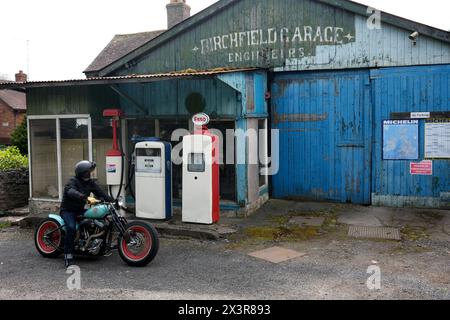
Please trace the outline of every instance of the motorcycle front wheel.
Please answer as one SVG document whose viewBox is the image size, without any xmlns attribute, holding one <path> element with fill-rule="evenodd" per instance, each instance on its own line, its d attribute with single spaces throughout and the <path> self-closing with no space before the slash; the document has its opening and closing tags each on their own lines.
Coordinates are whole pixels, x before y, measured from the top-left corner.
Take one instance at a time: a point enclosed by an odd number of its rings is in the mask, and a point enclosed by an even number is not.
<svg viewBox="0 0 450 320">
<path fill-rule="evenodd" d="M 119 236 L 118 243 L 118 247 L 120 256 L 128 265 L 136 267 L 142 267 L 148 265 L 157 255 L 159 248 L 159 237 L 155 228 L 146 222 L 138 221 L 127 224 L 126 229 L 126 233 L 130 236 L 128 242 L 123 236 Z"/>
</svg>

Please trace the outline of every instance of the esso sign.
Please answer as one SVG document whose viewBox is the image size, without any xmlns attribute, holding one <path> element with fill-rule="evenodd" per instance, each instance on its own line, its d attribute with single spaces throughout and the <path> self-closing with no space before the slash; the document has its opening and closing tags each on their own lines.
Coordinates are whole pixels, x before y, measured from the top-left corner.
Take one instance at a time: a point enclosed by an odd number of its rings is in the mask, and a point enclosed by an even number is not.
<svg viewBox="0 0 450 320">
<path fill-rule="evenodd" d="M 210 117 L 206 114 L 204 113 L 200 113 L 193 116 L 192 120 L 195 126 L 203 126 L 207 125 L 210 121 Z"/>
</svg>

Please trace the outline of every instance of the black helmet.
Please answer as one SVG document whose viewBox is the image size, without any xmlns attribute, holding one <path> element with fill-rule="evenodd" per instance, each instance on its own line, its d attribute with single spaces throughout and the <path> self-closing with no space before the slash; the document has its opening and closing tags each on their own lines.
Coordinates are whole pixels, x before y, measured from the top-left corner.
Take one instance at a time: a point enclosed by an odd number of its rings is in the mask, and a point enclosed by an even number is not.
<svg viewBox="0 0 450 320">
<path fill-rule="evenodd" d="M 75 167 L 75 176 L 80 179 L 87 180 L 89 180 L 91 171 L 95 170 L 96 166 L 95 162 L 86 161 L 82 161 L 78 163 L 77 163 Z"/>
</svg>

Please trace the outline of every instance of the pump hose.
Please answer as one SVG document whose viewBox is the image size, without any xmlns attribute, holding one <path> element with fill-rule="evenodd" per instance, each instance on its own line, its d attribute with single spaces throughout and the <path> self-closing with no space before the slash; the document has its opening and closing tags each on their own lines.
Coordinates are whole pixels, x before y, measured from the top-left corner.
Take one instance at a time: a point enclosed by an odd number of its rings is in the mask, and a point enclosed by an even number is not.
<svg viewBox="0 0 450 320">
<path fill-rule="evenodd" d="M 128 174 L 128 182 L 125 188 L 125 189 L 130 191 L 130 193 L 134 200 L 136 199 L 133 188 L 132 187 L 132 180 L 134 177 L 134 165 L 132 165 L 132 158 L 134 151 L 133 149 L 129 157 Z"/>
<path fill-rule="evenodd" d="M 119 130 L 119 146 L 121 154 L 121 166 L 122 164 L 121 171 L 121 178 L 120 185 L 118 193 L 116 197 L 112 194 L 112 188 L 113 187 L 109 186 L 109 190 L 110 196 L 116 200 L 116 202 L 119 198 L 122 191 L 124 176 L 124 158 L 123 147 L 121 130 Z"/>
</svg>

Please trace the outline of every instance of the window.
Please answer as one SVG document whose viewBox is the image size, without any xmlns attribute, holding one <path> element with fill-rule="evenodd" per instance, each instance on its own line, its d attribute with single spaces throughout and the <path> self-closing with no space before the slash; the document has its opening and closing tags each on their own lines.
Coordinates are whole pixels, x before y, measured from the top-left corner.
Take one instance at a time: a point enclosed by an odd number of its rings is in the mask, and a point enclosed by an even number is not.
<svg viewBox="0 0 450 320">
<path fill-rule="evenodd" d="M 106 165 L 106 155 L 107 151 L 111 149 L 112 145 L 112 136 L 113 136 L 111 123 L 111 119 L 99 118 L 93 118 L 92 121 L 92 135 L 93 161 L 95 161 L 97 165 L 97 169 L 95 173 L 96 179 L 97 184 L 103 189 L 103 191 L 107 192 L 108 188 L 106 184 Z"/>
<path fill-rule="evenodd" d="M 259 162 L 258 160 L 259 166 L 259 187 L 263 187 L 267 185 L 268 179 L 267 175 L 261 173 L 268 167 L 268 140 L 267 123 L 267 119 L 259 119 L 258 122 L 258 152 Z"/>
<path fill-rule="evenodd" d="M 31 171 L 30 170 L 31 181 L 31 197 L 37 199 L 45 199 L 56 200 L 61 199 L 63 191 L 63 187 L 74 174 L 74 168 L 76 163 L 83 160 L 92 160 L 90 132 L 91 125 L 89 116 L 31 116 L 28 118 L 29 124 Z"/>
<path fill-rule="evenodd" d="M 31 158 L 32 197 L 37 198 L 42 198 L 59 199 L 58 175 L 57 142 L 56 119 L 52 120 L 29 120 L 30 136 L 30 142 L 31 150 L 30 154 Z"/>
<path fill-rule="evenodd" d="M 196 173 L 194 172 L 200 173 L 205 172 L 206 167 L 205 166 L 205 155 L 202 153 L 191 153 L 192 154 L 189 154 L 188 162 L 189 160 L 188 167 L 188 171 Z"/>
<path fill-rule="evenodd" d="M 62 184 L 65 185 L 70 178 L 74 176 L 74 169 L 76 164 L 83 160 L 89 160 L 89 150 L 88 127 L 88 119 L 84 118 L 75 118 L 73 119 L 60 119 L 61 145 L 61 156 L 62 178 Z"/>
</svg>

